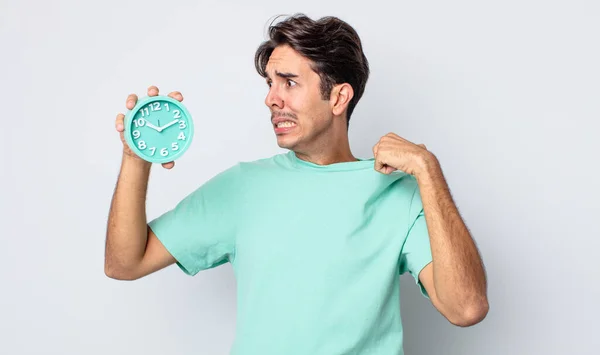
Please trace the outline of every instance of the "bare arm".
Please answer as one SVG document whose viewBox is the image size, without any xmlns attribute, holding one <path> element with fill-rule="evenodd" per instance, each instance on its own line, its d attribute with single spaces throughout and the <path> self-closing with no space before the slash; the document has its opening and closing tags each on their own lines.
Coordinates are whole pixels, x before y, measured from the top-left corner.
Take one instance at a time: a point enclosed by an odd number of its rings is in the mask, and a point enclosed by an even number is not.
<svg viewBox="0 0 600 355">
<path fill-rule="evenodd" d="M 432 256 L 432 261 L 420 272 L 419 277 L 433 304 L 451 323 L 461 326 L 469 326 L 479 322 L 487 315 L 488 307 L 486 278 L 482 261 L 474 242 L 455 205 L 436 156 L 427 150 L 424 144 L 415 144 L 391 132 L 381 138 L 373 148 L 375 159 L 375 169 L 384 174 L 388 174 L 395 170 L 400 170 L 412 175 L 417 179 L 430 241 Z"/>
<path fill-rule="evenodd" d="M 173 258 L 147 226 L 145 206 L 148 179 L 150 171 L 150 165 L 130 157 L 124 156 L 119 176 L 111 204 L 108 221 L 106 238 L 105 261 L 105 272 L 107 276 L 117 279 L 130 280 L 142 277 L 174 263 Z"/>
<path fill-rule="evenodd" d="M 419 277 L 427 291 L 435 307 L 453 324 L 461 326 L 469 326 L 479 322 L 487 315 L 488 307 L 486 277 L 483 264 L 475 244 L 454 203 L 438 162 L 436 158 L 432 156 L 424 164 L 425 168 L 416 175 L 419 185 L 427 225 L 429 231 L 433 262 L 423 269 Z"/>
<path fill-rule="evenodd" d="M 150 274 L 172 264 L 176 261 L 157 238 L 148 226 L 145 208 L 148 182 L 151 168 L 151 164 L 136 156 L 128 147 L 123 137 L 123 114 L 118 114 L 116 122 L 116 128 L 120 133 L 123 146 L 123 155 L 118 179 L 112 198 L 107 226 L 105 252 L 105 274 L 109 277 L 124 280 L 133 280 Z M 133 109 L 138 98 L 134 93 L 128 96 L 126 105 L 128 109 Z M 148 90 L 148 96 L 158 95 L 158 88 L 151 86 Z M 168 95 L 182 102 L 183 96 L 178 92 L 173 92 Z M 174 166 L 174 162 L 161 164 L 166 168 L 170 169 Z"/>
</svg>

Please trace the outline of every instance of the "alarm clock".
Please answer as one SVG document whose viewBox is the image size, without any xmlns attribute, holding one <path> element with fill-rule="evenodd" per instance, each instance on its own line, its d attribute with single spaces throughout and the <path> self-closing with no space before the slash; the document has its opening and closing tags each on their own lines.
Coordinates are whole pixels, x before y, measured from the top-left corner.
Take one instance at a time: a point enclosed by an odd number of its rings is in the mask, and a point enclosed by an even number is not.
<svg viewBox="0 0 600 355">
<path fill-rule="evenodd" d="M 164 163 L 173 161 L 181 157 L 190 146 L 194 133 L 194 127 L 191 115 L 182 103 L 168 96 L 157 95 L 141 98 L 133 109 L 126 114 L 124 121 L 124 137 L 129 147 L 137 156 L 151 163 Z"/>
</svg>

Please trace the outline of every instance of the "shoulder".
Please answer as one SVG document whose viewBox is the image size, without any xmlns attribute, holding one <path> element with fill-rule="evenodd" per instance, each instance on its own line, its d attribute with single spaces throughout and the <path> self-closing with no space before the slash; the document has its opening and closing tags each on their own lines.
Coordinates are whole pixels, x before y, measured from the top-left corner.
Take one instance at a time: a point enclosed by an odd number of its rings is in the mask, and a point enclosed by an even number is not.
<svg viewBox="0 0 600 355">
<path fill-rule="evenodd" d="M 415 218 L 422 213 L 423 207 L 421 196 L 417 179 L 412 175 L 406 175 L 401 181 L 404 190 L 409 197 L 409 205 L 408 210 L 410 218 Z"/>
<path fill-rule="evenodd" d="M 229 192 L 235 192 L 239 191 L 242 185 L 249 181 L 252 181 L 254 177 L 267 171 L 271 168 L 276 168 L 281 164 L 282 154 L 274 155 L 273 156 L 246 161 L 239 161 L 214 174 L 198 188 L 198 192 L 208 191 L 207 190 L 219 192 L 225 194 Z"/>
<path fill-rule="evenodd" d="M 284 171 L 287 170 L 288 159 L 286 154 L 277 154 L 271 156 L 250 160 L 239 161 L 236 165 L 232 167 L 227 175 L 238 177 L 240 183 L 246 185 L 263 184 L 266 177 L 272 177 L 277 176 Z"/>
<path fill-rule="evenodd" d="M 254 171 L 259 170 L 267 168 L 275 168 L 284 166 L 289 160 L 289 153 L 281 153 L 266 157 L 255 159 L 254 160 L 240 161 L 237 165 L 243 172 Z"/>
<path fill-rule="evenodd" d="M 411 220 L 417 217 L 421 212 L 423 207 L 418 182 L 414 176 L 403 172 L 396 172 L 386 176 L 387 178 L 392 180 L 393 188 L 388 192 L 393 195 L 394 201 L 402 206 L 402 209 L 406 211 Z"/>
<path fill-rule="evenodd" d="M 274 167 L 280 165 L 284 154 L 278 154 L 272 156 L 250 160 L 242 160 L 235 163 L 222 170 L 213 176 L 210 180 L 221 181 L 238 178 L 243 175 L 254 173 L 268 167 Z"/>
<path fill-rule="evenodd" d="M 399 194 L 404 198 L 408 198 L 410 201 L 418 195 L 418 184 L 417 180 L 414 176 L 404 172 L 400 171 L 395 171 L 388 175 L 384 175 L 386 179 L 390 180 L 394 187 L 394 191 Z M 382 173 L 376 172 L 380 175 Z"/>
</svg>

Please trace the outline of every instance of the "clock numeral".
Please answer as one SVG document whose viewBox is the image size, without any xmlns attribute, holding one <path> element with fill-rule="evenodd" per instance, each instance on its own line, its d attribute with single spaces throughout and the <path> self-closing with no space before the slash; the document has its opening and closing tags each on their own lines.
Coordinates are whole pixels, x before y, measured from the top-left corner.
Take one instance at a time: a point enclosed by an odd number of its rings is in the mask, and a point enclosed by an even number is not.
<svg viewBox="0 0 600 355">
<path fill-rule="evenodd" d="M 134 123 L 136 127 L 141 127 L 145 125 L 145 120 L 142 118 L 138 118 L 140 119 L 134 120 Z"/>
<path fill-rule="evenodd" d="M 142 117 L 148 116 L 149 114 L 149 112 L 148 107 L 143 107 L 145 108 L 141 109 Z"/>
<path fill-rule="evenodd" d="M 146 145 L 145 141 L 141 140 L 138 143 L 138 148 L 142 150 L 145 149 L 146 149 L 147 146 Z"/>
<path fill-rule="evenodd" d="M 182 129 L 186 128 L 186 124 L 184 120 L 181 120 L 179 121 L 180 125 L 179 124 L 180 129 Z"/>
<path fill-rule="evenodd" d="M 164 106 L 165 106 L 167 111 L 170 111 L 170 108 L 168 103 L 165 103 Z"/>
<path fill-rule="evenodd" d="M 173 142 L 171 147 L 173 148 L 171 149 L 175 151 L 179 149 L 177 142 Z"/>
<path fill-rule="evenodd" d="M 161 156 L 167 156 L 169 153 L 167 149 L 168 148 L 162 148 L 160 152 Z"/>
<path fill-rule="evenodd" d="M 181 115 L 180 110 L 176 110 L 172 111 L 174 112 L 174 118 L 181 118 Z"/>
<path fill-rule="evenodd" d="M 186 137 L 185 136 L 184 132 L 180 132 L 179 137 L 178 135 L 178 140 L 185 140 Z"/>
<path fill-rule="evenodd" d="M 149 105 L 152 111 L 157 111 L 161 110 L 160 103 L 158 102 L 152 102 L 154 103 L 150 103 Z"/>
<path fill-rule="evenodd" d="M 138 130 L 134 130 L 132 133 L 132 134 L 134 138 L 134 139 L 138 139 L 141 135 L 140 131 Z"/>
<path fill-rule="evenodd" d="M 149 155 L 153 156 L 155 153 L 156 149 L 157 148 L 154 147 L 150 148 L 151 154 Z"/>
</svg>

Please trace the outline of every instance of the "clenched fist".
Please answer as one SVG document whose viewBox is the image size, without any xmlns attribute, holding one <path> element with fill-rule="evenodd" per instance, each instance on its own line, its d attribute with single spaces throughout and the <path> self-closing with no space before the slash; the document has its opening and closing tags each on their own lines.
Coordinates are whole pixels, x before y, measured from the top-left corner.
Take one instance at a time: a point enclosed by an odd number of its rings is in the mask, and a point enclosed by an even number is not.
<svg viewBox="0 0 600 355">
<path fill-rule="evenodd" d="M 402 171 L 412 175 L 416 175 L 425 169 L 430 160 L 434 159 L 433 154 L 427 150 L 424 144 L 415 144 L 393 133 L 388 133 L 379 140 L 377 144 L 373 147 L 373 151 L 375 160 L 375 170 L 384 174 L 388 174 L 396 170 Z"/>
</svg>

